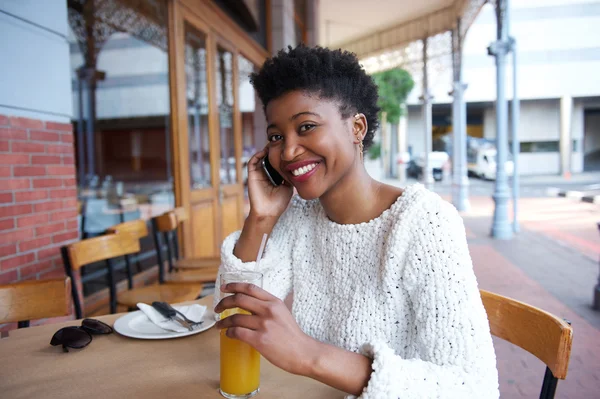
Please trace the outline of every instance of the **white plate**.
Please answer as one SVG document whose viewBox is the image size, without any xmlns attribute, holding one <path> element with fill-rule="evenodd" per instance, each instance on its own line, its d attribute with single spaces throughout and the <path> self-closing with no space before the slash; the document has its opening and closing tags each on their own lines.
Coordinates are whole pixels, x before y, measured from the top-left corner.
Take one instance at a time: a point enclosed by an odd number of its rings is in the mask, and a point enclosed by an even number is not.
<svg viewBox="0 0 600 399">
<path fill-rule="evenodd" d="M 200 333 L 209 329 L 216 323 L 214 313 L 208 308 L 201 319 L 205 322 L 191 331 L 180 332 L 168 331 L 163 329 L 152 323 L 142 311 L 135 311 L 127 314 L 116 320 L 113 327 L 115 331 L 122 335 L 133 338 L 144 339 L 168 339 L 188 336 Z"/>
</svg>

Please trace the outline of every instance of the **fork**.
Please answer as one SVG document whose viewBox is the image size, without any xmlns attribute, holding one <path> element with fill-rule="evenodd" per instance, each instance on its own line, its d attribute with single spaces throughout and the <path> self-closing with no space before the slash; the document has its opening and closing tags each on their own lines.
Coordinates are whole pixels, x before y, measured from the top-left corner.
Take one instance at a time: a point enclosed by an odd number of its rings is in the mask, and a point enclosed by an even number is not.
<svg viewBox="0 0 600 399">
<path fill-rule="evenodd" d="M 152 303 L 152 307 L 156 309 L 160 313 L 169 320 L 174 321 L 191 331 L 193 330 L 193 326 L 188 322 L 184 319 L 179 316 L 175 310 L 171 308 L 164 302 L 158 302 L 156 301 Z"/>
<path fill-rule="evenodd" d="M 174 312 L 183 318 L 190 326 L 192 328 L 199 325 L 203 324 L 203 321 L 199 321 L 197 322 L 190 319 L 186 317 L 183 313 L 176 309 L 166 302 L 157 302 L 162 306 L 163 306 L 168 309 L 172 312 Z"/>
</svg>

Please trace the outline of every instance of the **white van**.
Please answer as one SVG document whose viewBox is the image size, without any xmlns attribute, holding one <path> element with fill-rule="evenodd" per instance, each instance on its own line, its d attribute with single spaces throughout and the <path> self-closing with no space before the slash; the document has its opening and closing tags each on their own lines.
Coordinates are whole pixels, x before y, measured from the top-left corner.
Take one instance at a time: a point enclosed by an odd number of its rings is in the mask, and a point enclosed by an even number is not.
<svg viewBox="0 0 600 399">
<path fill-rule="evenodd" d="M 496 148 L 490 147 L 483 147 L 476 150 L 469 159 L 468 168 L 469 173 L 487 180 L 496 180 L 497 156 L 497 152 Z M 505 170 L 508 176 L 512 176 L 514 169 L 514 165 L 513 161 L 509 159 L 505 164 Z"/>
</svg>

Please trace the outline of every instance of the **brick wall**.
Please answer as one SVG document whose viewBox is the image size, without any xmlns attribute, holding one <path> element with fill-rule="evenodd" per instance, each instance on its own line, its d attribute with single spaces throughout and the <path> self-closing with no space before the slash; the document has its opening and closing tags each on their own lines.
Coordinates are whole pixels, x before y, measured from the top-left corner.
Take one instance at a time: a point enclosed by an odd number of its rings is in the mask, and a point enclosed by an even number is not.
<svg viewBox="0 0 600 399">
<path fill-rule="evenodd" d="M 72 125 L 10 116 L 0 115 L 0 285 L 22 280 L 50 278 L 64 276 L 64 270 L 60 256 L 60 247 L 79 238 L 76 182 L 75 173 Z"/>
</svg>

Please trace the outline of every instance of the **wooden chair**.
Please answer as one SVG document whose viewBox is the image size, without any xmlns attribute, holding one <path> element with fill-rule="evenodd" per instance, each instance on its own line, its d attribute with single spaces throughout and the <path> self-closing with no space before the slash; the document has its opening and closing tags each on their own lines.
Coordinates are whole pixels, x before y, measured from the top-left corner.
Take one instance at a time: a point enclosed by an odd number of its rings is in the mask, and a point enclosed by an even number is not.
<svg viewBox="0 0 600 399">
<path fill-rule="evenodd" d="M 116 287 L 112 289 L 116 296 L 115 302 L 119 305 L 125 306 L 129 308 L 135 308 L 138 302 L 151 303 L 154 301 L 164 301 L 169 303 L 186 301 L 196 299 L 202 290 L 203 286 L 202 282 L 192 281 L 182 282 L 178 284 L 173 284 L 163 281 L 159 281 L 159 284 L 137 288 L 133 288 L 132 280 L 130 278 L 129 285 L 129 290 L 117 294 Z M 148 235 L 148 229 L 145 221 L 141 220 L 135 220 L 116 225 L 109 228 L 107 232 L 118 236 L 127 236 L 138 241 Z M 125 255 L 126 263 L 128 270 L 128 279 L 131 274 L 131 263 L 129 259 L 129 255 Z M 159 276 L 162 269 L 164 275 L 164 267 L 162 262 L 159 257 Z"/>
<path fill-rule="evenodd" d="M 61 252 L 66 273 L 73 281 L 75 272 L 81 273 L 81 268 L 85 266 L 96 262 L 105 261 L 108 268 L 104 272 L 108 277 L 108 282 L 110 293 L 110 309 L 111 313 L 116 313 L 116 295 L 112 259 L 114 258 L 137 253 L 140 249 L 139 240 L 135 239 L 128 235 L 120 236 L 113 234 L 103 236 L 81 240 L 81 241 L 62 247 Z M 75 307 L 76 317 L 79 319 L 83 317 L 82 303 L 77 289 L 76 284 L 72 284 L 72 295 Z M 97 277 L 94 273 L 86 277 Z"/>
<path fill-rule="evenodd" d="M 220 257 L 195 258 L 179 259 L 179 251 L 176 233 L 178 226 L 187 219 L 187 214 L 183 208 L 175 208 L 175 209 L 152 219 L 152 224 L 154 232 L 154 239 L 159 262 L 163 262 L 163 254 L 161 242 L 164 240 L 167 253 L 167 262 L 169 266 L 169 272 L 176 270 L 185 270 L 187 274 L 172 273 L 168 278 L 168 281 L 179 282 L 194 281 L 215 282 L 220 262 Z M 163 274 L 160 278 L 164 282 L 167 278 Z"/>
<path fill-rule="evenodd" d="M 71 279 L 68 277 L 57 279 L 24 281 L 5 285 L 0 285 L 0 323 L 18 322 L 18 328 L 29 327 L 30 320 L 54 317 L 66 316 L 71 313 Z"/>
<path fill-rule="evenodd" d="M 572 341 L 572 328 L 568 322 L 538 308 L 521 302 L 486 291 L 480 290 L 482 299 L 489 321 L 492 334 L 524 349 L 535 356 L 547 365 L 540 395 L 540 399 L 547 399 L 554 398 L 558 380 L 566 378 L 570 357 Z"/>
</svg>

